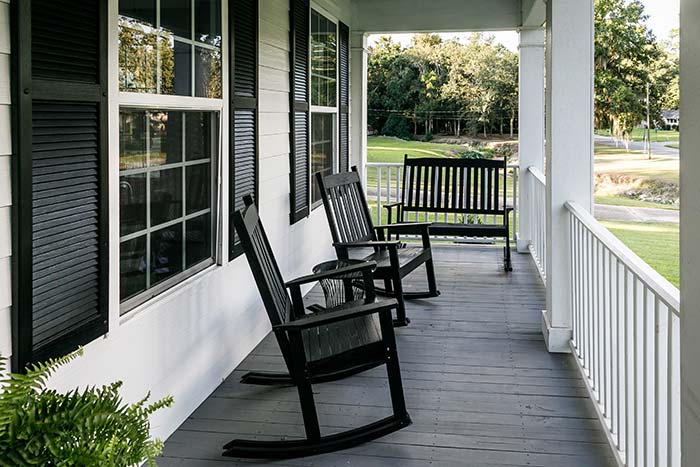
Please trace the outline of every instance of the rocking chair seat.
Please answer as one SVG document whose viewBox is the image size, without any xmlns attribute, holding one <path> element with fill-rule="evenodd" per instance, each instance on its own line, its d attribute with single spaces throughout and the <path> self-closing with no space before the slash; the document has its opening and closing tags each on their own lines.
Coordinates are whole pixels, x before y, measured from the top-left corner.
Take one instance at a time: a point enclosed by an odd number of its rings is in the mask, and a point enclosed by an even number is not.
<svg viewBox="0 0 700 467">
<path fill-rule="evenodd" d="M 323 360 L 338 356 L 352 350 L 382 341 L 381 329 L 378 316 L 373 314 L 303 330 L 302 339 L 307 360 L 310 365 Z M 315 312 L 321 314 L 346 308 L 351 308 L 358 305 L 352 302 L 333 309 Z"/>
<path fill-rule="evenodd" d="M 405 245 L 404 247 L 397 250 L 399 265 L 401 276 L 405 276 L 430 259 L 431 255 L 431 251 L 420 246 Z M 391 277 L 392 267 L 389 249 L 381 249 L 365 257 L 364 261 L 373 261 L 377 263 L 377 269 L 374 276 L 378 279 L 382 279 L 386 277 Z"/>
</svg>

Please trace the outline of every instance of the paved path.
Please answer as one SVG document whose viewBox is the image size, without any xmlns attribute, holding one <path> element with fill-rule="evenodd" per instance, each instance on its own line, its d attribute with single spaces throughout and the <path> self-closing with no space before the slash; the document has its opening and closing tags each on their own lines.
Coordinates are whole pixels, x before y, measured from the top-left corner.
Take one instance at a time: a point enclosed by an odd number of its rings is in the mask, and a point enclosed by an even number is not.
<svg viewBox="0 0 700 467">
<path fill-rule="evenodd" d="M 621 221 L 630 222 L 663 223 L 679 223 L 679 211 L 666 209 L 637 207 L 605 205 L 595 204 L 595 217 L 599 220 Z"/>
<path fill-rule="evenodd" d="M 658 156 L 664 156 L 679 157 L 680 151 L 677 149 L 666 147 L 666 145 L 673 144 L 678 144 L 678 142 L 652 142 L 652 154 Z M 595 142 L 609 146 L 616 147 L 615 141 L 611 137 L 596 135 L 595 138 Z M 645 151 L 644 143 L 640 142 L 630 142 L 629 146 L 629 150 L 636 151 Z M 624 146 L 621 142 L 618 147 L 624 148 Z"/>
</svg>

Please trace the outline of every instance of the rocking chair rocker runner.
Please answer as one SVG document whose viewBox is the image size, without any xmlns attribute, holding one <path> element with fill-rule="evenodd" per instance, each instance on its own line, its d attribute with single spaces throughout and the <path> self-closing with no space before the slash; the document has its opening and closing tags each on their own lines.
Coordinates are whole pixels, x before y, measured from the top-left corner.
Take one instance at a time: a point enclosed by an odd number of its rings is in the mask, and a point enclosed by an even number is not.
<svg viewBox="0 0 700 467">
<path fill-rule="evenodd" d="M 351 172 L 336 174 L 322 177 L 320 173 L 316 175 L 337 255 L 341 259 L 349 259 L 351 250 L 373 248 L 374 252 L 362 259 L 377 262 L 377 268 L 374 274 L 375 279 L 383 280 L 385 287 L 377 290 L 384 294 L 395 297 L 398 302 L 397 317 L 394 322 L 395 326 L 404 326 L 411 322 L 406 315 L 404 299 L 437 297 L 440 293 L 437 289 L 429 233 L 430 223 L 421 222 L 374 226 L 361 184 L 357 168 L 353 167 Z M 404 292 L 402 282 L 403 278 L 425 263 L 429 291 L 421 292 Z M 407 245 L 398 241 L 389 240 L 392 234 L 421 233 L 422 246 Z"/>
<path fill-rule="evenodd" d="M 285 377 L 287 382 L 297 386 L 307 439 L 271 441 L 234 440 L 224 446 L 223 456 L 253 458 L 291 458 L 323 453 L 351 447 L 383 436 L 409 425 L 411 421 L 406 409 L 391 314 L 391 310 L 397 306 L 396 300 L 375 301 L 372 278 L 373 263 L 362 263 L 300 278 L 285 284 L 276 263 L 255 206 L 250 197 L 245 197 L 246 207 L 243 211 L 234 213 L 234 224 L 258 287 L 289 372 Z M 334 379 L 378 366 L 386 363 L 393 411 L 393 415 L 367 425 L 332 435 L 321 436 L 311 383 Z M 353 300 L 353 295 L 348 296 L 349 301 L 337 307 L 311 313 L 305 312 L 301 289 L 302 285 L 338 277 L 355 281 L 360 276 L 364 282 L 365 296 L 363 300 Z M 284 378 L 279 374 L 272 382 L 281 382 Z"/>
</svg>

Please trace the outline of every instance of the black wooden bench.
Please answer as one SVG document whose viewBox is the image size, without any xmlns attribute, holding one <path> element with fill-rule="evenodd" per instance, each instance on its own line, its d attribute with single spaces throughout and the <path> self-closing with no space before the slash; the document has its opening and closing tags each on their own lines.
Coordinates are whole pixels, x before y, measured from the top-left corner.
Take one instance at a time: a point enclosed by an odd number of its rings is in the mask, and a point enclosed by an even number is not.
<svg viewBox="0 0 700 467">
<path fill-rule="evenodd" d="M 507 191 L 507 165 L 505 160 L 446 158 L 410 158 L 406 155 L 404 160 L 403 183 L 401 193 L 401 201 L 384 205 L 388 212 L 388 223 L 405 224 L 412 215 L 417 219 L 422 215 L 444 214 L 448 221 L 431 223 L 429 231 L 433 236 L 458 236 L 469 237 L 504 238 L 506 243 L 504 250 L 504 270 L 512 271 L 509 224 L 509 215 L 513 208 L 506 207 Z M 494 224 L 485 224 L 481 222 L 485 216 L 494 216 L 498 222 Z"/>
<path fill-rule="evenodd" d="M 259 458 L 289 458 L 324 453 L 346 448 L 380 437 L 409 425 L 411 421 L 406 409 L 391 313 L 398 305 L 396 300 L 377 301 L 373 285 L 373 273 L 376 263 L 364 262 L 307 276 L 284 283 L 256 209 L 250 197 L 244 197 L 246 209 L 234 213 L 233 222 L 257 285 L 289 373 L 248 373 L 242 382 L 258 384 L 292 384 L 297 387 L 307 439 L 280 440 L 276 441 L 235 439 L 224 446 L 224 456 Z M 336 380 L 381 365 L 386 364 L 393 414 L 370 424 L 328 435 L 321 435 L 312 385 L 319 382 Z M 307 313 L 301 289 L 304 285 L 327 280 L 338 280 L 349 288 L 360 282 L 363 298 L 358 300 L 354 292 L 343 296 L 342 303 L 331 308 L 322 307 L 322 311 Z"/>
</svg>

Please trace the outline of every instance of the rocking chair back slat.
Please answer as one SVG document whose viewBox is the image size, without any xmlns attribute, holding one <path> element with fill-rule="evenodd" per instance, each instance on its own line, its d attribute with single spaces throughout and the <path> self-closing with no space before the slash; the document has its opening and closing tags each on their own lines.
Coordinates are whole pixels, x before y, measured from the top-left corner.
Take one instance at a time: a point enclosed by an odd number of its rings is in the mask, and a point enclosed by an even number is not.
<svg viewBox="0 0 700 467">
<path fill-rule="evenodd" d="M 274 258 L 273 253 L 266 236 L 256 208 L 249 197 L 245 201 L 248 207 L 244 214 L 240 212 L 234 213 L 234 224 L 246 253 L 254 256 L 248 260 L 260 293 L 272 325 L 282 324 L 289 321 L 292 308 L 292 302 L 286 290 L 284 281 Z"/>
<path fill-rule="evenodd" d="M 327 176 L 323 180 L 324 192 L 322 196 L 329 201 L 324 203 L 331 229 L 333 241 L 345 243 L 368 241 L 376 240 L 370 213 L 369 213 L 360 182 L 359 174 L 353 169 L 354 171 Z"/>
</svg>

